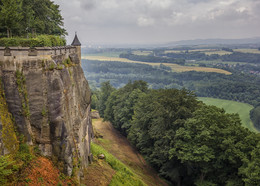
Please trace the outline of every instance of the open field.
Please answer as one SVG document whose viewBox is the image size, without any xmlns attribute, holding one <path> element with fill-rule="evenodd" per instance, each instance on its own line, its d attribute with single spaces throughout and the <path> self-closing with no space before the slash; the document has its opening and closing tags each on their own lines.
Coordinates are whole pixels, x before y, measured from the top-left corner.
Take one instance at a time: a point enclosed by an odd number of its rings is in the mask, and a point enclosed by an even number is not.
<svg viewBox="0 0 260 186">
<path fill-rule="evenodd" d="M 231 54 L 232 52 L 225 51 L 217 49 L 191 49 L 193 50 L 188 50 L 188 52 L 198 52 L 205 53 L 207 55 L 217 54 L 220 55 Z M 165 54 L 170 53 L 184 53 L 187 51 L 185 50 L 167 50 L 164 52 Z"/>
<path fill-rule="evenodd" d="M 255 132 L 259 132 L 253 125 L 253 124 L 250 118 L 250 110 L 253 109 L 253 106 L 248 104 L 234 101 L 227 100 L 221 99 L 212 98 L 204 97 L 199 97 L 198 99 L 208 105 L 213 105 L 223 109 L 228 113 L 238 113 L 240 117 L 242 122 L 242 126 L 249 128 L 250 130 Z"/>
<path fill-rule="evenodd" d="M 143 51 L 138 50 L 131 52 L 135 55 L 142 55 L 147 56 L 153 53 L 153 51 Z"/>
<path fill-rule="evenodd" d="M 175 72 L 181 72 L 192 71 L 209 72 L 213 72 L 220 73 L 228 75 L 232 74 L 231 73 L 225 70 L 214 68 L 205 67 L 187 66 L 182 66 L 177 64 L 163 63 L 162 62 L 163 65 L 171 67 L 172 71 Z M 115 57 L 97 56 L 82 56 L 82 59 L 92 60 L 105 61 L 113 61 L 124 62 L 133 63 L 146 64 L 154 66 L 158 66 L 162 63 L 153 63 L 136 61 L 131 60 L 123 58 Z"/>
<path fill-rule="evenodd" d="M 233 51 L 237 52 L 248 53 L 253 53 L 260 54 L 260 50 L 256 49 L 234 49 Z"/>
<path fill-rule="evenodd" d="M 103 52 L 101 53 L 95 53 L 87 54 L 87 56 L 97 56 L 112 57 L 119 57 L 119 55 L 123 52 Z"/>
<path fill-rule="evenodd" d="M 163 52 L 166 54 L 171 53 L 182 53 L 186 51 L 182 50 L 167 50 Z"/>
<path fill-rule="evenodd" d="M 222 50 L 214 50 L 216 51 L 212 51 L 202 52 L 205 53 L 207 55 L 211 55 L 216 54 L 220 55 L 220 56 L 228 54 L 232 54 L 232 52 L 230 52 Z"/>
<path fill-rule="evenodd" d="M 212 65 L 221 64 L 219 63 L 223 64 L 227 64 L 234 65 L 238 64 L 242 65 L 245 64 L 249 64 L 245 62 L 234 62 L 230 61 L 214 60 L 205 61 L 207 60 L 201 60 L 203 61 L 188 62 L 185 63 L 188 64 L 195 64 L 193 65 L 198 64 L 205 64 Z"/>
</svg>

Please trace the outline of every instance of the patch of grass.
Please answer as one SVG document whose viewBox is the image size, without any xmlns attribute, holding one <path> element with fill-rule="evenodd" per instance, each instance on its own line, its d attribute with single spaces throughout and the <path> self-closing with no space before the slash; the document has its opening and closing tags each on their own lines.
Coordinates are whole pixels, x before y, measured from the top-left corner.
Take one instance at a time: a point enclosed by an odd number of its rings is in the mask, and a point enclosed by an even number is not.
<svg viewBox="0 0 260 186">
<path fill-rule="evenodd" d="M 238 113 L 241 119 L 242 125 L 243 126 L 249 129 L 254 132 L 259 132 L 254 126 L 250 118 L 250 110 L 254 109 L 253 108 L 253 106 L 248 104 L 239 102 L 221 99 L 212 98 L 204 97 L 199 97 L 198 99 L 208 105 L 213 105 L 223 109 L 228 113 Z"/>
<path fill-rule="evenodd" d="M 141 180 L 124 164 L 116 158 L 111 154 L 107 152 L 104 148 L 94 143 L 91 143 L 91 146 L 92 152 L 94 156 L 98 156 L 100 154 L 104 154 L 105 156 L 105 160 L 116 172 L 116 173 L 113 177 L 109 185 L 112 186 L 131 186 L 135 185 L 136 186 L 140 186 L 145 185 L 142 180 Z"/>
</svg>

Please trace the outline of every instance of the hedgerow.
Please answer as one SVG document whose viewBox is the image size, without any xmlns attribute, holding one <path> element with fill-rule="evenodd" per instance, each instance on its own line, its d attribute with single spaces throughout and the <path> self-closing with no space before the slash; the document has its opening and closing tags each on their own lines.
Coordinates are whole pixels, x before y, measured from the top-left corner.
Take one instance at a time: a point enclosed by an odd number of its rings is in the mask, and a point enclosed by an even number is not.
<svg viewBox="0 0 260 186">
<path fill-rule="evenodd" d="M 19 37 L 7 38 L 0 38 L 0 46 L 5 47 L 16 47 L 20 46 L 21 47 L 46 47 L 61 46 L 65 46 L 66 44 L 66 39 L 59 36 L 51 35 L 39 35 L 39 36 L 31 38 L 23 38 Z"/>
</svg>

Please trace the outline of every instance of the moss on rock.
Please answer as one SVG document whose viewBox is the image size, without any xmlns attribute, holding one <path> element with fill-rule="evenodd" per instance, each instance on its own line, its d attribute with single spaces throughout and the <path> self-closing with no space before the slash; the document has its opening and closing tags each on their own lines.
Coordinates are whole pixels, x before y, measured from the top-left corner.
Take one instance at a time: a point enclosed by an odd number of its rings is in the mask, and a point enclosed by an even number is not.
<svg viewBox="0 0 260 186">
<path fill-rule="evenodd" d="M 19 145 L 15 131 L 14 123 L 13 118 L 11 114 L 8 110 L 3 87 L 1 80 L 0 78 L 0 121 L 2 124 L 2 138 L 4 146 L 4 147 L 11 155 L 15 155 L 18 149 Z"/>
</svg>

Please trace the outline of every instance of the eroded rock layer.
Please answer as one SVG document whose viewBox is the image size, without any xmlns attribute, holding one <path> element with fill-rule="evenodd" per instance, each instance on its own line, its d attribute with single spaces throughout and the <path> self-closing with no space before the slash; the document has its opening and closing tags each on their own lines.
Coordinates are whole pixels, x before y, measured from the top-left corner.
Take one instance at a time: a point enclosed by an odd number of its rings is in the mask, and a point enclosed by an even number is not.
<svg viewBox="0 0 260 186">
<path fill-rule="evenodd" d="M 25 58 L 19 60 L 14 57 L 7 57 L 0 61 L 0 66 L 1 88 L 3 91 L 8 110 L 12 115 L 14 119 L 14 126 L 20 135 L 24 136 L 28 144 L 37 146 L 44 156 L 50 157 L 58 163 L 65 173 L 71 175 L 74 167 L 79 167 L 83 169 L 89 164 L 90 156 L 90 142 L 93 135 L 90 114 L 90 97 L 91 95 L 88 83 L 85 78 L 80 63 L 77 53 L 66 55 L 58 55 L 51 58 L 46 58 L 46 60 L 31 57 Z M 0 146 L 2 154 L 9 151 L 4 147 L 9 145 L 3 143 L 5 140 L 0 139 Z M 0 115 L 0 129 L 3 130 L 3 119 Z"/>
</svg>

